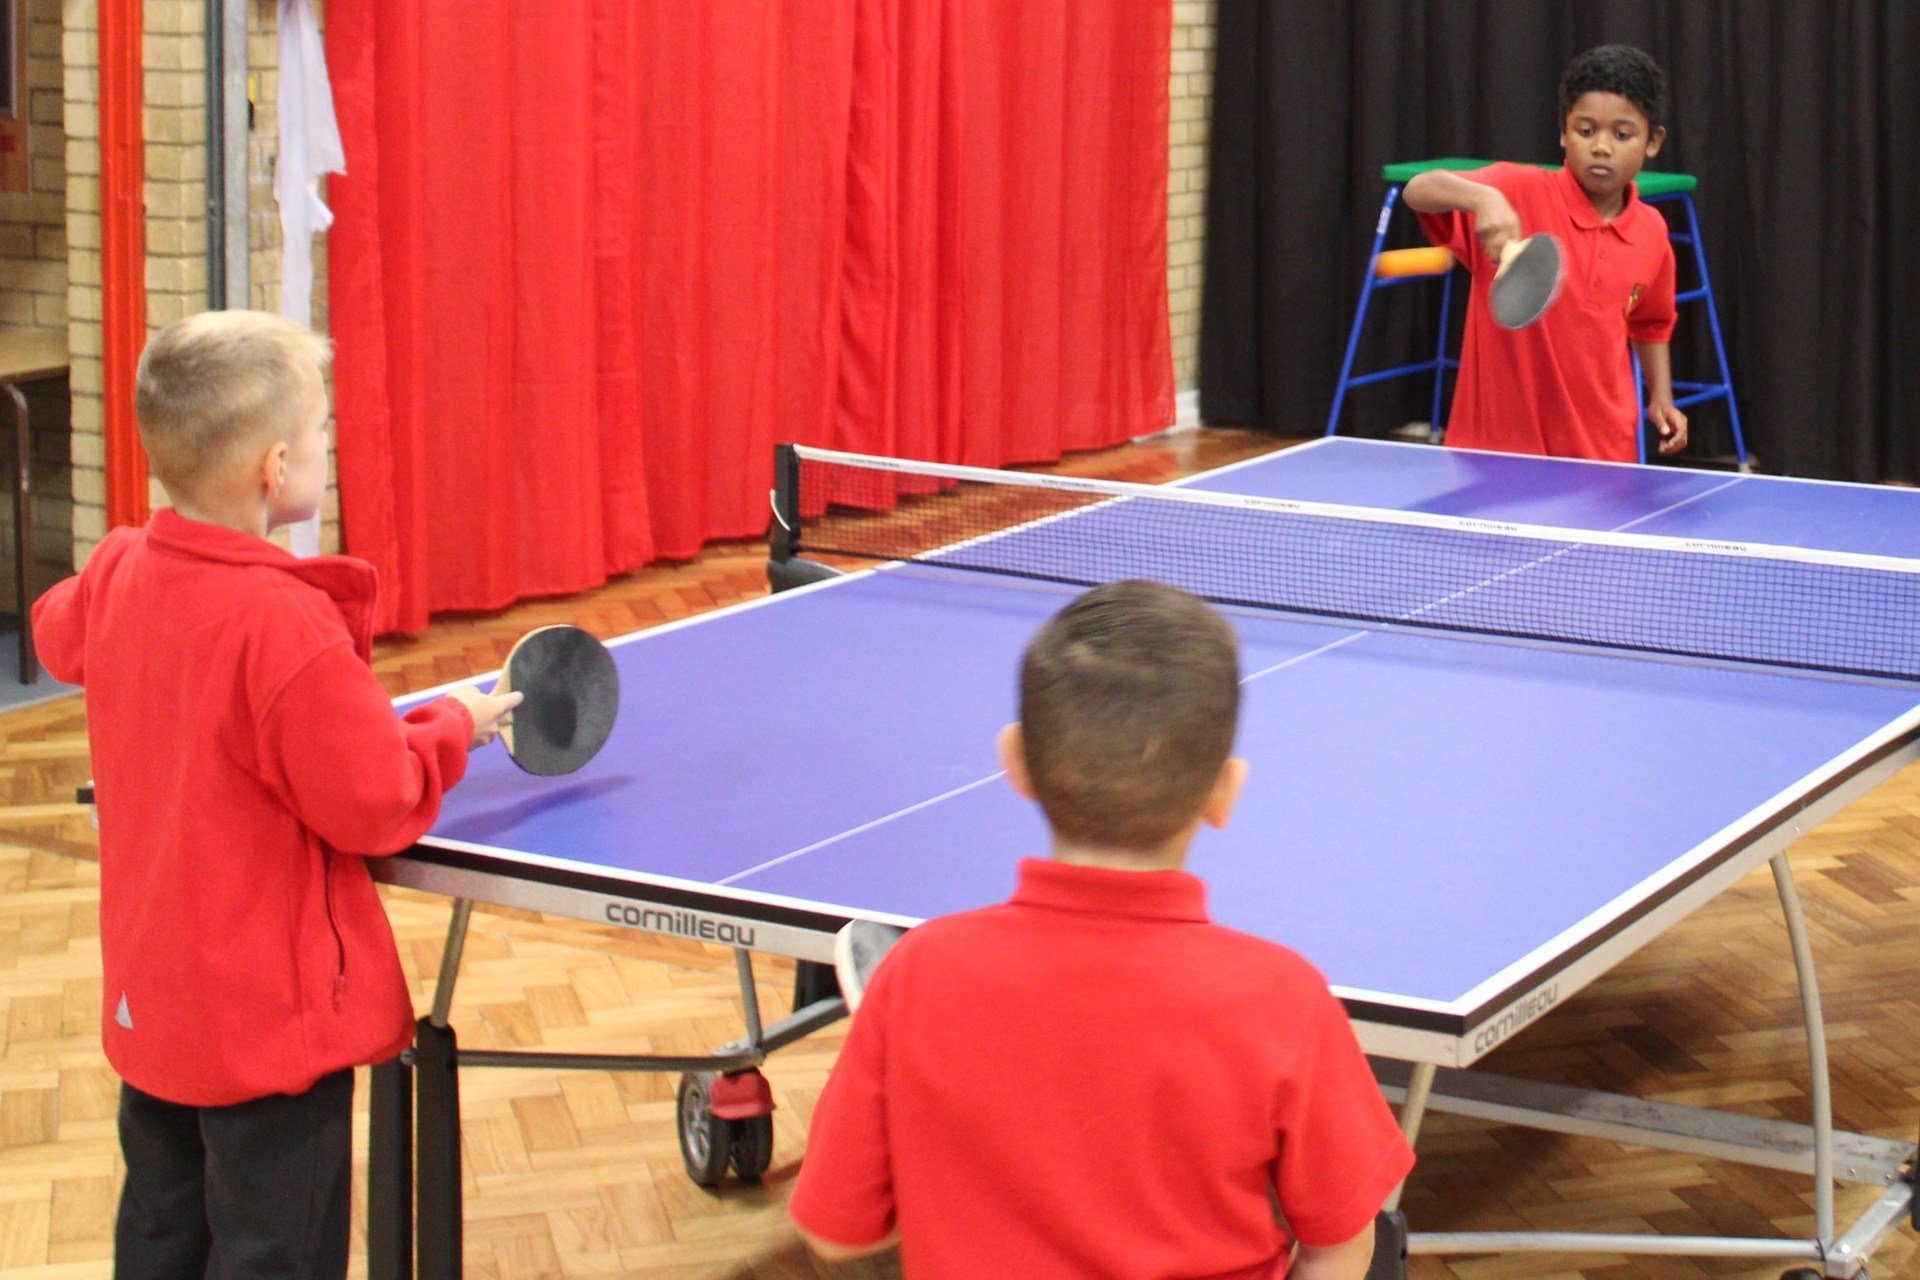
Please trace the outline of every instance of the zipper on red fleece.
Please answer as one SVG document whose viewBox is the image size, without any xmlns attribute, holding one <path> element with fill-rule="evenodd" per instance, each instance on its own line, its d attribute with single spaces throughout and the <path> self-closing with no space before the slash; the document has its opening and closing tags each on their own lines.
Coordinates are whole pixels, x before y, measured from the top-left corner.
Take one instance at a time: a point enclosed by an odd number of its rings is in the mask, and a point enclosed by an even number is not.
<svg viewBox="0 0 1920 1280">
<path fill-rule="evenodd" d="M 323 854 L 323 894 L 328 923 L 336 946 L 336 972 L 333 984 L 332 997 L 333 1008 L 336 1013 L 340 1011 L 343 1005 L 346 982 L 346 960 L 344 942 L 336 917 L 332 889 L 332 874 L 333 862 L 331 856 Z"/>
</svg>

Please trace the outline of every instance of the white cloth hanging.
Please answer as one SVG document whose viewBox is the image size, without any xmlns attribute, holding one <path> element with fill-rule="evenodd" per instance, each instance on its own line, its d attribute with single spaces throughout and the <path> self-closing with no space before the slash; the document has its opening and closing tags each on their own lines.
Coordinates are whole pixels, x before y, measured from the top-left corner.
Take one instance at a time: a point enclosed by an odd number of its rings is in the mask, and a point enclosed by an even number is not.
<svg viewBox="0 0 1920 1280">
<path fill-rule="evenodd" d="M 312 238 L 330 228 L 334 216 L 319 195 L 319 182 L 326 173 L 345 172 L 345 158 L 334 109 L 321 31 L 310 0 L 278 0 L 280 150 L 274 180 L 283 236 L 280 315 L 305 325 L 312 325 Z M 289 528 L 292 548 L 296 555 L 311 556 L 319 551 L 320 515 Z"/>
</svg>

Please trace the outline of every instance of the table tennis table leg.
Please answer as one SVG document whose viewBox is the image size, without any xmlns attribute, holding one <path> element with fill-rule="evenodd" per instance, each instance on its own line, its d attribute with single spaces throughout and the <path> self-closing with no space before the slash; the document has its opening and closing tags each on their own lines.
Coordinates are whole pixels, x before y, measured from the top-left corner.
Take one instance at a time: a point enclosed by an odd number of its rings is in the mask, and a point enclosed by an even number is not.
<svg viewBox="0 0 1920 1280">
<path fill-rule="evenodd" d="M 1812 946 L 1787 853 L 1777 853 L 1769 861 L 1788 932 L 1798 982 L 1809 1056 L 1813 1175 L 1815 1180 L 1815 1232 L 1814 1237 L 1762 1238 L 1547 1232 L 1427 1232 L 1409 1240 L 1410 1251 L 1436 1255 L 1525 1251 L 1614 1252 L 1638 1255 L 1773 1259 L 1814 1264 L 1789 1273 L 1790 1277 L 1863 1278 L 1871 1252 L 1903 1216 L 1920 1228 L 1914 1193 L 1920 1173 L 1912 1162 L 1905 1165 L 1880 1199 L 1856 1220 L 1843 1237 L 1835 1231 L 1836 1148 L 1825 1021 Z M 1719 1154 L 1763 1167 L 1792 1168 L 1792 1164 L 1775 1162 L 1788 1145 L 1741 1139 L 1737 1130 L 1691 1128 L 1672 1122 L 1650 1124 L 1643 1114 L 1628 1123 L 1605 1121 L 1605 1111 L 1586 1101 L 1576 1110 L 1564 1104 L 1542 1106 L 1537 1098 L 1514 1121 L 1553 1131 L 1613 1137 L 1623 1141 L 1649 1140 L 1655 1148 Z M 1412 1065 L 1401 1113 L 1401 1127 L 1412 1142 L 1427 1106 L 1437 1070 L 1429 1063 Z M 1501 1112 L 1478 1105 L 1496 1096 L 1482 1090 L 1472 1110 L 1457 1105 L 1443 1108 L 1499 1119 Z M 1850 1160 L 1858 1158 L 1859 1144 L 1878 1141 L 1848 1134 Z M 1850 1181 L 1875 1181 L 1849 1166 Z M 1397 1211 L 1401 1191 L 1397 1188 L 1386 1208 Z M 1519 1096 L 1502 1092 L 1501 1099 L 1518 1103 Z M 1918 1147 L 1908 1161 L 1920 1161 Z"/>
<path fill-rule="evenodd" d="M 1374 1255 L 1364 1280 L 1405 1280 L 1408 1240 L 1406 1221 L 1399 1207 L 1405 1188 L 1404 1180 L 1393 1189 L 1376 1219 Z M 1415 1063 L 1412 1068 L 1399 1116 L 1401 1131 L 1410 1146 L 1416 1143 L 1431 1093 L 1437 1069 L 1434 1063 Z"/>
<path fill-rule="evenodd" d="M 412 1067 L 405 1056 L 372 1066 L 370 1096 L 367 1251 L 369 1280 L 413 1280 L 413 1101 L 414 1081 Z"/>
<path fill-rule="evenodd" d="M 451 1004 L 472 910 L 471 899 L 454 900 L 431 1013 L 417 1024 L 414 1056 L 416 1137 L 416 1227 L 418 1275 L 424 1280 L 461 1280 L 463 1269 L 463 1207 L 461 1177 L 461 1146 L 457 1035 L 449 1024 Z"/>
<path fill-rule="evenodd" d="M 1404 1215 L 1397 1210 L 1382 1210 L 1376 1217 L 1373 1257 L 1363 1280 L 1406 1280 L 1408 1252 L 1407 1228 Z"/>
<path fill-rule="evenodd" d="M 1412 1067 L 1399 1117 L 1401 1130 L 1410 1147 L 1415 1145 L 1431 1093 L 1437 1069 L 1433 1063 L 1414 1063 Z M 1397 1212 L 1405 1186 L 1404 1181 L 1393 1190 L 1384 1206 L 1386 1212 Z"/>
<path fill-rule="evenodd" d="M 801 960 L 796 963 L 795 987 L 792 1009 L 799 1010 L 824 1000 L 840 998 L 841 994 L 833 965 L 813 961 Z"/>
<path fill-rule="evenodd" d="M 415 1056 L 417 1135 L 417 1242 L 418 1274 L 422 1280 L 459 1280 L 463 1272 L 463 1232 L 457 1038 L 451 1027 L 435 1026 L 429 1018 L 418 1023 Z"/>
<path fill-rule="evenodd" d="M 1804 1027 L 1808 1044 L 1814 1133 L 1816 1238 L 1823 1247 L 1835 1242 L 1833 1130 L 1830 1079 L 1824 1016 L 1810 940 L 1787 853 L 1774 854 L 1770 866 L 1788 930 L 1800 992 Z"/>
</svg>

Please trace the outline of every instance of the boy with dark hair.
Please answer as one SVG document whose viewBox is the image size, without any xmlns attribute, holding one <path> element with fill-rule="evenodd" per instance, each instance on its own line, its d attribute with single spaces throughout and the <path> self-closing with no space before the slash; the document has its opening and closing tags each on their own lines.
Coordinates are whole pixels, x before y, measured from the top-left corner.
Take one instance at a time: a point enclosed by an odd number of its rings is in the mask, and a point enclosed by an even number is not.
<svg viewBox="0 0 1920 1280">
<path fill-rule="evenodd" d="M 368 664 L 376 583 L 372 566 L 340 556 L 300 560 L 264 539 L 271 529 L 311 517 L 325 492 L 327 453 L 326 342 L 278 315 L 211 311 L 171 324 L 151 340 L 137 370 L 136 408 L 143 445 L 172 503 L 143 527 L 114 529 L 77 575 L 55 586 L 33 608 L 36 645 L 55 678 L 84 685 L 99 816 L 104 1051 L 123 1081 L 118 1124 L 127 1171 L 115 1231 L 116 1280 L 345 1276 L 348 1261 L 353 1067 L 395 1057 L 412 1039 L 412 1002 L 365 856 L 402 851 L 434 823 L 443 793 L 463 776 L 468 749 L 490 740 L 519 695 L 492 696 L 463 686 L 399 719 Z"/>
<path fill-rule="evenodd" d="M 1633 181 L 1665 141 L 1666 80 L 1658 65 L 1639 49 L 1611 44 L 1580 54 L 1564 71 L 1559 88 L 1563 166 L 1554 171 L 1503 162 L 1467 172 L 1430 171 L 1414 177 L 1402 193 L 1433 243 L 1451 249 L 1473 278 L 1457 386 L 1447 428 L 1449 446 L 1622 461 L 1637 460 L 1640 417 L 1627 350 L 1629 340 L 1641 358 L 1647 390 L 1646 417 L 1660 433 L 1659 452 L 1675 454 L 1687 444 L 1687 419 L 1673 403 L 1669 343 L 1675 320 L 1675 264 L 1666 221 L 1639 199 Z M 1510 332 L 1493 323 L 1487 295 L 1507 243 L 1543 232 L 1561 241 L 1564 274 L 1559 298 L 1535 324 Z"/>
<path fill-rule="evenodd" d="M 1196 599 L 1170 587 L 1132 580 L 1082 594 L 1037 633 L 1021 665 L 1020 722 L 1003 729 L 999 745 L 1010 782 L 1042 807 L 1053 833 L 1052 860 L 1026 859 L 1008 904 L 931 921 L 906 934 L 877 968 L 817 1109 L 791 1213 L 823 1257 L 856 1257 L 900 1242 L 905 1274 L 922 1278 L 1002 1276 L 1361 1280 L 1372 1256 L 1374 1216 L 1413 1161 L 1326 980 L 1294 952 L 1208 922 L 1202 883 L 1181 869 L 1199 825 L 1224 826 L 1247 770 L 1231 753 L 1239 701 L 1237 642 L 1227 622 Z"/>
</svg>

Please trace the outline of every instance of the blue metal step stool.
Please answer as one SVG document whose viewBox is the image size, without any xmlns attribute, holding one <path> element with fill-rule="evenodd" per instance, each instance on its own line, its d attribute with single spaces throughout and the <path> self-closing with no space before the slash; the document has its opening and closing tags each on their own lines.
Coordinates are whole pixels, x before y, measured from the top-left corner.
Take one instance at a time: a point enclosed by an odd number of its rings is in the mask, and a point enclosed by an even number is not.
<svg viewBox="0 0 1920 1280">
<path fill-rule="evenodd" d="M 1447 372 L 1458 368 L 1459 360 L 1447 354 L 1454 264 L 1450 254 L 1429 247 L 1397 250 L 1384 249 L 1392 215 L 1405 184 L 1418 174 L 1432 170 L 1464 170 L 1484 167 L 1488 161 L 1449 158 L 1387 165 L 1381 170 L 1387 189 L 1378 218 L 1362 288 L 1325 432 L 1335 435 L 1349 389 L 1421 374 L 1434 377 L 1430 426 L 1435 443 L 1442 437 L 1442 410 Z M 1715 382 L 1674 381 L 1675 404 L 1682 409 L 1724 398 L 1727 404 L 1737 458 L 1742 471 L 1748 470 L 1749 462 L 1693 198 L 1698 179 L 1686 174 L 1643 172 L 1637 180 L 1638 195 L 1649 204 L 1676 203 L 1684 209 L 1686 230 L 1670 232 L 1673 244 L 1691 247 L 1698 286 L 1676 293 L 1676 306 L 1704 301 L 1719 380 Z M 1367 373 L 1355 373 L 1354 366 L 1372 295 L 1379 290 L 1437 277 L 1442 281 L 1437 344 L 1431 358 Z M 1637 358 L 1632 354 L 1637 404 L 1644 406 L 1644 388 Z M 1643 418 L 1637 436 L 1640 462 L 1646 462 L 1646 426 Z"/>
</svg>

